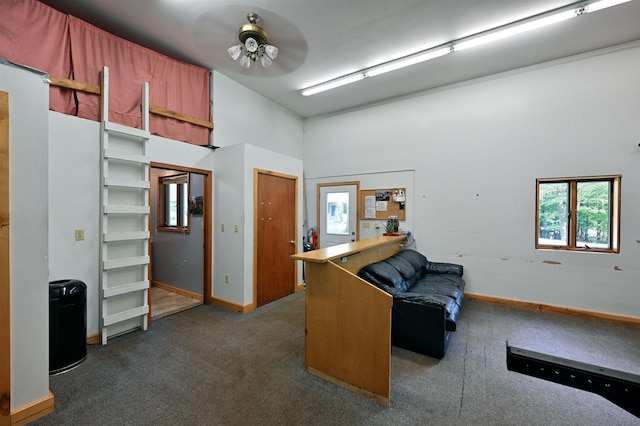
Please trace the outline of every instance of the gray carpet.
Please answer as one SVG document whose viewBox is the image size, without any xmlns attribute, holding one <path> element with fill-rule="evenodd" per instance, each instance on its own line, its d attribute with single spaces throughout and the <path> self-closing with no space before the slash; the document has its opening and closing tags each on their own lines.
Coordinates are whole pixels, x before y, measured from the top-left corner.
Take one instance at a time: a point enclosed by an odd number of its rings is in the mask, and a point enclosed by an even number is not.
<svg viewBox="0 0 640 426">
<path fill-rule="evenodd" d="M 139 331 L 111 339 L 107 346 L 90 346 L 87 359 L 78 368 L 51 378 L 50 387 L 55 396 L 56 411 L 32 423 L 38 425 L 214 425 L 222 424 L 341 425 L 640 425 L 640 420 L 600 396 L 512 372 L 506 371 L 505 339 L 514 346 L 620 370 L 640 375 L 640 329 L 595 321 L 468 301 L 463 305 L 463 315 L 445 359 L 437 360 L 397 348 L 392 350 L 391 407 L 387 408 L 303 371 L 304 338 L 304 291 L 264 306 L 248 314 L 239 314 L 214 306 L 200 306 L 157 321 L 145 332 Z"/>
</svg>

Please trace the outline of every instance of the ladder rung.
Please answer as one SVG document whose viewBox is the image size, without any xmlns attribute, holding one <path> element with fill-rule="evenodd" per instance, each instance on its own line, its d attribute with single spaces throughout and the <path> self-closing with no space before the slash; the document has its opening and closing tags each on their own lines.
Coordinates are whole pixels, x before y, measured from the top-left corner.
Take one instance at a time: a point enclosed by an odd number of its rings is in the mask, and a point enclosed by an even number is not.
<svg viewBox="0 0 640 426">
<path fill-rule="evenodd" d="M 103 292 L 104 297 L 110 297 L 114 296 L 133 292 L 148 289 L 149 287 L 149 282 L 148 280 L 142 281 L 120 285 L 104 289 Z"/>
<path fill-rule="evenodd" d="M 150 214 L 150 206 L 141 206 L 119 205 L 104 205 L 103 208 L 103 213 L 129 214 Z"/>
<path fill-rule="evenodd" d="M 108 131 L 118 133 L 127 136 L 137 137 L 143 139 L 150 139 L 150 132 L 144 130 L 126 126 L 109 121 L 103 122 L 105 131 Z"/>
<path fill-rule="evenodd" d="M 138 256 L 132 257 L 118 259 L 106 260 L 103 261 L 103 270 L 107 270 L 120 268 L 139 265 L 145 265 L 149 263 L 149 256 Z"/>
<path fill-rule="evenodd" d="M 149 305 L 144 305 L 129 310 L 114 314 L 105 316 L 103 318 L 103 326 L 107 326 L 133 318 L 148 314 L 149 310 Z"/>
<path fill-rule="evenodd" d="M 110 178 L 104 178 L 104 185 L 109 186 L 128 187 L 132 188 L 136 188 L 149 189 L 150 187 L 150 182 L 145 180 L 124 179 Z"/>
<path fill-rule="evenodd" d="M 112 232 L 104 233 L 103 242 L 123 241 L 138 240 L 149 239 L 150 235 L 149 231 L 138 231 L 134 232 Z"/>
<path fill-rule="evenodd" d="M 104 153 L 105 158 L 126 161 L 143 164 L 150 164 L 150 159 L 148 156 L 140 154 L 134 154 L 121 151 L 113 150 L 105 150 L 105 155 Z"/>
</svg>

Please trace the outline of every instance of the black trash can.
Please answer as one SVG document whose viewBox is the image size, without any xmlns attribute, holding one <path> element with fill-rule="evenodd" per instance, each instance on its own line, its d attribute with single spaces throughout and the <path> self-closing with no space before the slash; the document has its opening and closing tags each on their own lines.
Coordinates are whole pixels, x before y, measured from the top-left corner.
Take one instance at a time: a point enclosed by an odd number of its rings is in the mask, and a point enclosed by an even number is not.
<svg viewBox="0 0 640 426">
<path fill-rule="evenodd" d="M 50 375 L 62 373 L 76 367 L 85 359 L 87 354 L 86 337 L 86 284 L 78 280 L 72 279 L 54 281 L 49 283 L 49 371 Z"/>
</svg>

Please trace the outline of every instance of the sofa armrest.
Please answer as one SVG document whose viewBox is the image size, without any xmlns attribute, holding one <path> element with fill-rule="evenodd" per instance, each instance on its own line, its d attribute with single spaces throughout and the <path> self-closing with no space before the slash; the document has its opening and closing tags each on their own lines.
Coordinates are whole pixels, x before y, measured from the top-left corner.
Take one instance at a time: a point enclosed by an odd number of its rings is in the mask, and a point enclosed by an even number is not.
<svg viewBox="0 0 640 426">
<path fill-rule="evenodd" d="M 431 262 L 429 261 L 426 266 L 426 272 L 434 274 L 453 274 L 461 276 L 463 275 L 463 265 L 443 262 Z"/>
<path fill-rule="evenodd" d="M 445 355 L 448 337 L 450 333 L 445 328 L 446 314 L 444 305 L 417 297 L 395 297 L 393 301 L 392 318 L 392 345 L 437 358 L 441 358 Z"/>
</svg>

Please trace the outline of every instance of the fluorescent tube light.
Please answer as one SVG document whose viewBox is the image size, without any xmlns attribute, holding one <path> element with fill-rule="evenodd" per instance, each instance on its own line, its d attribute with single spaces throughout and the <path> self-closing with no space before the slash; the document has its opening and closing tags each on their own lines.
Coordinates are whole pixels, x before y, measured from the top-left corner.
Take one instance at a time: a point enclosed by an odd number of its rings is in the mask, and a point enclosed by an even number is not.
<svg viewBox="0 0 640 426">
<path fill-rule="evenodd" d="M 597 1 L 588 5 L 586 8 L 587 12 L 593 12 L 601 10 L 610 7 L 614 6 L 631 1 L 632 0 L 600 0 L 602 1 Z"/>
<path fill-rule="evenodd" d="M 332 89 L 338 87 L 352 83 L 360 80 L 366 77 L 363 72 L 359 72 L 356 74 L 349 75 L 342 77 L 323 83 L 304 89 L 300 92 L 304 96 L 308 96 Z"/>
<path fill-rule="evenodd" d="M 517 25 L 508 27 L 477 36 L 473 36 L 467 39 L 463 39 L 454 45 L 454 50 L 458 51 L 506 38 L 532 30 L 557 23 L 577 16 L 575 9 L 565 11 L 530 21 Z"/>
<path fill-rule="evenodd" d="M 437 58 L 451 53 L 451 48 L 448 47 L 426 51 L 415 54 L 367 69 L 365 72 L 366 77 L 372 77 L 402 68 L 422 62 Z"/>
<path fill-rule="evenodd" d="M 546 26 L 567 20 L 585 13 L 595 12 L 610 7 L 631 1 L 632 0 L 599 0 L 590 2 L 576 2 L 566 7 L 560 8 L 505 25 L 500 27 L 447 43 L 448 47 L 431 48 L 400 58 L 364 69 L 357 72 L 300 90 L 303 96 L 308 96 L 358 81 L 367 77 L 372 77 L 422 62 L 444 56 L 455 51 L 463 50 L 509 37 Z"/>
</svg>

